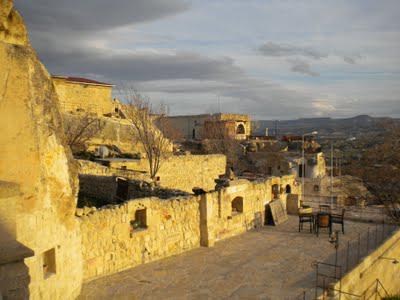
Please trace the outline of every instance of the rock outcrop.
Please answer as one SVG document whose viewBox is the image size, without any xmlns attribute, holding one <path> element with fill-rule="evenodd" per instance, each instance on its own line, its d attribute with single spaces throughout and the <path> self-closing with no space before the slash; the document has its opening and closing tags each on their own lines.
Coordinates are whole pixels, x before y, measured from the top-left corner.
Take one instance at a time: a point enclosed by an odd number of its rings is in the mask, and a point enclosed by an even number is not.
<svg viewBox="0 0 400 300">
<path fill-rule="evenodd" d="M 64 299 L 73 298 L 80 289 L 81 281 L 81 256 L 79 227 L 75 218 L 77 186 L 77 176 L 69 149 L 65 145 L 64 136 L 61 118 L 58 108 L 57 96 L 49 74 L 40 62 L 30 44 L 25 26 L 21 16 L 13 7 L 13 0 L 0 0 L 0 191 L 0 253 L 11 258 L 0 263 L 0 290 L 2 295 L 10 299 L 30 296 L 31 299 Z M 21 267 L 21 261 L 25 267 Z"/>
<path fill-rule="evenodd" d="M 13 5 L 12 1 L 8 0 L 1 0 L 0 15 L 0 41 L 6 42 L 11 44 L 22 45 L 26 45 L 29 43 L 25 26 L 22 18 L 18 12 L 13 9 Z"/>
</svg>

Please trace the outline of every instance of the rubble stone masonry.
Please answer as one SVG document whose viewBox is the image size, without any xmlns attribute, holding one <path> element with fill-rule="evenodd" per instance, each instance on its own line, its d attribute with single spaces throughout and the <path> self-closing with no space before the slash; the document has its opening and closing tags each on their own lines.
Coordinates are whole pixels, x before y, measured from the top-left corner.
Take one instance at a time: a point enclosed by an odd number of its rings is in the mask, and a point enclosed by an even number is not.
<svg viewBox="0 0 400 300">
<path fill-rule="evenodd" d="M 91 211 L 86 215 L 78 218 L 81 224 L 83 265 L 84 280 L 89 280 L 97 277 L 111 274 L 134 266 L 177 254 L 202 246 L 212 246 L 215 241 L 236 235 L 264 224 L 265 218 L 265 205 L 272 200 L 271 184 L 291 184 L 296 189 L 294 177 L 288 176 L 284 178 L 275 177 L 259 182 L 250 182 L 246 180 L 236 180 L 228 187 L 224 189 L 197 196 L 177 197 L 171 199 L 145 198 L 132 200 L 120 205 Z M 133 223 L 139 210 L 145 213 L 146 224 L 144 228 L 134 228 Z M 232 212 L 232 201 L 239 197 L 243 202 L 243 212 Z M 280 199 L 285 200 L 287 195 L 283 192 Z"/>
</svg>

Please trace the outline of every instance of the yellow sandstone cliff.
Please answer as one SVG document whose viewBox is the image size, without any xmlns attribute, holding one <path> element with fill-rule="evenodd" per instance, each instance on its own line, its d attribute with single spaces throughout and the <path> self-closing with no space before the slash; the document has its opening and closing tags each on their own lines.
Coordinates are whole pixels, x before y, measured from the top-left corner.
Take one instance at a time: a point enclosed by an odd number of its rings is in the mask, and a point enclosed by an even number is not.
<svg viewBox="0 0 400 300">
<path fill-rule="evenodd" d="M 70 152 L 65 144 L 60 113 L 58 109 L 57 98 L 50 76 L 38 59 L 36 54 L 29 42 L 26 29 L 21 16 L 13 7 L 13 0 L 0 0 L 0 196 L 0 293 L 8 299 L 65 299 L 74 298 L 79 292 L 82 275 L 79 225 L 74 217 L 78 181 Z"/>
</svg>

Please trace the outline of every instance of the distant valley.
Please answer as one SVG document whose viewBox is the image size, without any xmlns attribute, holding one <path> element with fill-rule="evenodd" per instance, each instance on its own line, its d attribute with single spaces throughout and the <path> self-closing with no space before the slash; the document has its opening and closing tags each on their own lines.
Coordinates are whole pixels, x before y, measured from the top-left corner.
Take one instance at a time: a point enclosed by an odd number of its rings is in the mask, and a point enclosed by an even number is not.
<svg viewBox="0 0 400 300">
<path fill-rule="evenodd" d="M 339 119 L 329 118 L 305 118 L 293 120 L 263 120 L 253 121 L 253 135 L 264 135 L 268 127 L 268 135 L 275 135 L 277 130 L 279 135 L 299 135 L 317 130 L 320 137 L 333 136 L 343 138 L 348 138 L 365 133 L 378 132 L 381 130 L 378 124 L 393 120 L 400 122 L 400 119 L 395 119 L 384 117 L 379 117 L 377 118 L 366 115 L 361 115 L 350 118 L 343 118 Z"/>
</svg>

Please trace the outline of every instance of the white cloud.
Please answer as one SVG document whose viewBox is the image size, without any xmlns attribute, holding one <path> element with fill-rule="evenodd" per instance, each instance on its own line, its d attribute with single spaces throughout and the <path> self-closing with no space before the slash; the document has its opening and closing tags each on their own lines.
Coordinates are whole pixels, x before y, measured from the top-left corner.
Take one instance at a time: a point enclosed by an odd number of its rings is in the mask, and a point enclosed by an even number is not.
<svg viewBox="0 0 400 300">
<path fill-rule="evenodd" d="M 313 101 L 312 102 L 312 106 L 314 110 L 314 115 L 317 116 L 324 116 L 329 115 L 334 112 L 335 112 L 336 109 L 329 101 L 325 100 L 315 100 Z"/>
<path fill-rule="evenodd" d="M 400 21 L 398 0 L 384 0 L 384 6 L 381 2 L 370 0 L 262 1 L 218 0 L 173 0 L 169 1 L 155 0 L 144 1 L 118 0 L 112 3 L 104 0 L 73 1 L 29 1 L 15 0 L 28 23 L 33 44 L 45 64 L 52 72 L 100 77 L 117 83 L 121 80 L 133 81 L 158 101 L 165 100 L 173 105 L 172 110 L 176 112 L 200 113 L 215 106 L 217 93 L 225 109 L 245 112 L 265 118 L 292 118 L 312 116 L 316 113 L 342 117 L 363 113 L 394 115 L 399 115 L 400 45 Z M 313 99 L 324 99 L 326 105 L 312 104 Z M 264 43 L 264 56 L 256 51 Z M 356 103 L 350 99 L 360 99 Z"/>
</svg>

